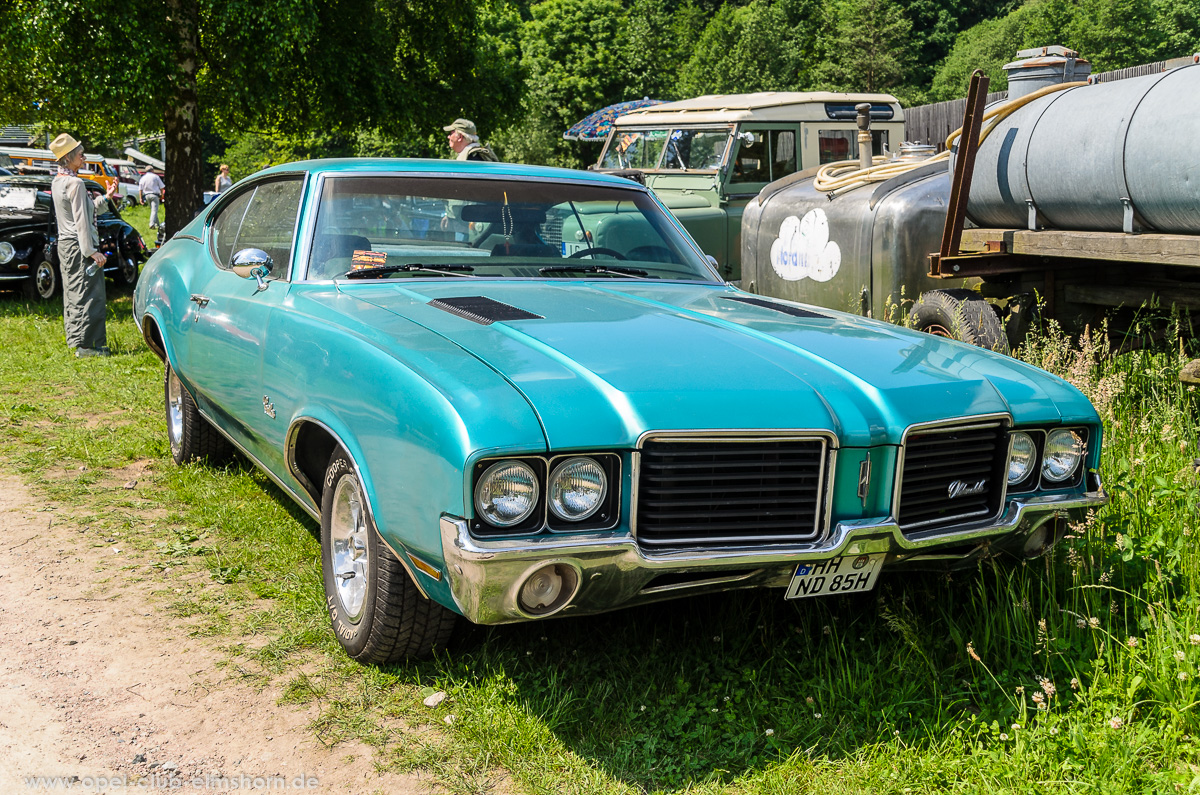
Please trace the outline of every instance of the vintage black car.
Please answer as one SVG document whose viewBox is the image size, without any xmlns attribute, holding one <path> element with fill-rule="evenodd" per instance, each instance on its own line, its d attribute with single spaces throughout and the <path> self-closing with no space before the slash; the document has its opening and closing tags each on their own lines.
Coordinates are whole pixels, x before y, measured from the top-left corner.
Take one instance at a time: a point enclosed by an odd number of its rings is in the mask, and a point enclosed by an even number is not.
<svg viewBox="0 0 1200 795">
<path fill-rule="evenodd" d="M 57 230 L 50 191 L 52 179 L 48 176 L 0 176 L 0 289 L 20 289 L 27 298 L 51 299 L 62 290 L 57 250 Z M 97 214 L 101 250 L 108 258 L 104 272 L 118 283 L 131 287 L 136 283 L 140 265 L 149 255 L 140 233 L 121 218 L 111 201 Z M 98 184 L 84 180 L 91 198 L 104 191 Z"/>
</svg>

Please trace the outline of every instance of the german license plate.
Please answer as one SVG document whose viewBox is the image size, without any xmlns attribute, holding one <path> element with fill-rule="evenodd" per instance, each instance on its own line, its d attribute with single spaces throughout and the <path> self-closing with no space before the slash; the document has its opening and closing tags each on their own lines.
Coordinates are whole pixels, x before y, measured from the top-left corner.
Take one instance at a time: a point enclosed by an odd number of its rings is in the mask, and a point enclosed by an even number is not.
<svg viewBox="0 0 1200 795">
<path fill-rule="evenodd" d="M 785 599 L 863 592 L 873 588 L 885 557 L 883 553 L 878 554 L 836 557 L 827 560 L 802 562 L 798 565 L 785 595 Z"/>
</svg>

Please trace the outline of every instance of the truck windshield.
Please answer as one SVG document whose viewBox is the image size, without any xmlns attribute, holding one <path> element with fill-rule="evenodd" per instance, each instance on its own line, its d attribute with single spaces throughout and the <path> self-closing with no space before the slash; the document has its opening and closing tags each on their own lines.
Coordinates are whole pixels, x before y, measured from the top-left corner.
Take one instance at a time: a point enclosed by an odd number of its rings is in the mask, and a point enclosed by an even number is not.
<svg viewBox="0 0 1200 795">
<path fill-rule="evenodd" d="M 697 129 L 667 128 L 618 131 L 611 137 L 601 160 L 600 168 L 605 169 L 673 170 L 677 171 L 716 170 L 724 158 L 730 136 L 730 127 Z"/>
</svg>

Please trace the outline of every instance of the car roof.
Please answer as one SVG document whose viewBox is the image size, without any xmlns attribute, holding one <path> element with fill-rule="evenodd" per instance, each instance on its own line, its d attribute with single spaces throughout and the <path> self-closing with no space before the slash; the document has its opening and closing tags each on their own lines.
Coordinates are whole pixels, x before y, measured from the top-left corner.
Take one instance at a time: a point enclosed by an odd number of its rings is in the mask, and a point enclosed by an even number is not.
<svg viewBox="0 0 1200 795">
<path fill-rule="evenodd" d="M 402 172 L 446 176 L 488 175 L 497 177 L 538 178 L 553 181 L 569 180 L 604 184 L 640 190 L 646 189 L 631 180 L 600 173 L 571 169 L 517 164 L 437 159 L 395 158 L 341 158 L 301 161 L 278 165 L 258 173 L 270 174 L 303 172 L 327 174 L 357 174 Z"/>
<path fill-rule="evenodd" d="M 890 94 L 825 92 L 758 92 L 743 94 L 707 95 L 685 100 L 643 107 L 618 118 L 614 124 L 619 127 L 653 125 L 723 123 L 753 121 L 815 121 L 828 119 L 824 103 L 851 104 L 863 102 L 892 105 L 892 122 L 903 122 L 903 111 L 897 99 Z"/>
<path fill-rule="evenodd" d="M 55 155 L 49 149 L 43 149 L 24 147 L 0 147 L 0 153 L 6 154 L 10 156 L 25 157 L 56 161 Z M 96 154 L 85 152 L 85 160 L 88 162 L 100 162 L 106 160 L 103 156 Z"/>
</svg>

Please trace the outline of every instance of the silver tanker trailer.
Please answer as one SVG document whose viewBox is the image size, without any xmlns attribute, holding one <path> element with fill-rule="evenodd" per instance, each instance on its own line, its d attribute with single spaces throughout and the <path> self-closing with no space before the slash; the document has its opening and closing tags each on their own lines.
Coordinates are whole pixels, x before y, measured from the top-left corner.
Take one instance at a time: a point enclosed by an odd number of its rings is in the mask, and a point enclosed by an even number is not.
<svg viewBox="0 0 1200 795">
<path fill-rule="evenodd" d="M 940 155 L 930 146 L 904 146 L 896 157 L 829 165 L 771 183 L 745 209 L 742 224 L 742 288 L 752 292 L 896 321 L 907 316 L 919 328 L 1006 352 L 1020 341 L 1035 310 L 1074 331 L 1099 321 L 1116 306 L 1134 310 L 1148 300 L 1198 309 L 1200 300 L 1200 56 L 1180 60 L 1185 64 L 1154 75 L 1096 84 L 1087 81 L 1088 64 L 1061 47 L 1025 51 L 1009 66 L 1010 98 L 985 110 L 986 77 L 976 76 L 961 137 Z M 869 115 L 863 114 L 859 129 L 869 130 Z M 913 299 L 911 312 L 899 308 Z"/>
</svg>

